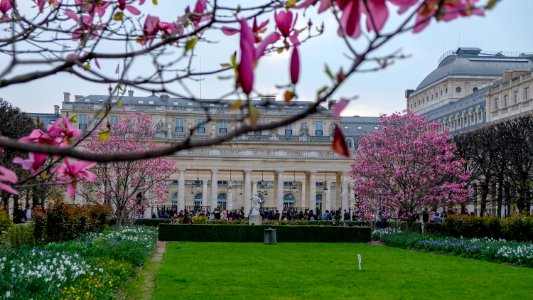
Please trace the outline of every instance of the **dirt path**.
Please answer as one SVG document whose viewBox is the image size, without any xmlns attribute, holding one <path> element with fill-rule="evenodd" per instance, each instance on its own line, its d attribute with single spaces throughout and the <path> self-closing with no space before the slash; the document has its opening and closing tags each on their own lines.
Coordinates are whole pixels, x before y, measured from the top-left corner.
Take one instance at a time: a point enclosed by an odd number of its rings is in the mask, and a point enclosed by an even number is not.
<svg viewBox="0 0 533 300">
<path fill-rule="evenodd" d="M 164 254 L 166 250 L 167 241 L 158 241 L 153 255 L 149 262 L 145 266 L 139 273 L 136 279 L 132 282 L 130 284 L 131 287 L 127 289 L 125 295 L 124 299 L 137 299 L 148 300 L 152 299 L 155 288 L 155 283 L 157 272 L 161 265 Z"/>
</svg>

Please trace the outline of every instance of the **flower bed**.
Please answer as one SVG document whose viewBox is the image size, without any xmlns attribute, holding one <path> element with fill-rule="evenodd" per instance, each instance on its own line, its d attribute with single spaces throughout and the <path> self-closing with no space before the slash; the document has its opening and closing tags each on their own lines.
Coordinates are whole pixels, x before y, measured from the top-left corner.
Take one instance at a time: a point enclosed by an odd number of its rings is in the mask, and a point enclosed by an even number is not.
<svg viewBox="0 0 533 300">
<path fill-rule="evenodd" d="M 14 299 L 28 299 L 32 298 L 47 299 L 97 299 L 110 298 L 113 291 L 124 283 L 124 279 L 133 275 L 136 267 L 142 265 L 152 253 L 156 242 L 157 232 L 155 228 L 139 227 L 135 228 L 126 228 L 118 232 L 89 234 L 77 240 L 64 243 L 53 243 L 41 246 L 16 250 L 7 250 L 0 253 L 0 297 Z"/>
<path fill-rule="evenodd" d="M 447 237 L 440 237 L 426 234 L 410 233 L 404 233 L 396 231 L 386 230 L 377 230 L 372 233 L 373 238 L 380 240 L 389 246 L 433 252 L 442 253 L 449 253 L 460 256 L 479 259 L 489 261 L 511 263 L 533 267 L 533 243 L 525 242 L 514 242 L 503 240 L 499 240 L 488 238 L 474 238 L 470 239 Z"/>
</svg>

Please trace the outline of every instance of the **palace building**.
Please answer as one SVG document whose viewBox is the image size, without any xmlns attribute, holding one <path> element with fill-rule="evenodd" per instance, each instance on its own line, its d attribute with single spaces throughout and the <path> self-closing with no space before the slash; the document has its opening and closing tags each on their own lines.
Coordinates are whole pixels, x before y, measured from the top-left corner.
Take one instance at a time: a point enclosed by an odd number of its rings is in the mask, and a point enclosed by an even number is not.
<svg viewBox="0 0 533 300">
<path fill-rule="evenodd" d="M 348 210 L 352 207 L 354 200 L 350 160 L 335 154 L 331 149 L 334 121 L 328 108 L 321 107 L 317 113 L 286 127 L 267 131 L 257 131 L 242 135 L 228 142 L 211 147 L 180 151 L 167 158 L 174 161 L 180 171 L 169 178 L 169 197 L 165 204 L 177 206 L 177 210 L 199 208 L 211 210 L 217 207 L 228 210 L 243 208 L 246 213 L 250 210 L 252 196 L 256 195 L 264 200 L 264 207 L 281 210 L 287 209 L 309 209 L 322 211 L 336 209 Z M 173 98 L 165 94 L 135 97 L 132 90 L 120 99 L 122 106 L 110 114 L 110 123 L 116 122 L 116 116 L 123 111 L 133 112 L 140 111 L 150 115 L 156 127 L 155 141 L 162 144 L 184 140 L 192 128 L 196 128 L 191 139 L 209 139 L 234 129 L 242 116 L 239 110 L 229 110 L 233 101 L 207 101 L 200 103 L 187 99 Z M 75 96 L 65 93 L 60 114 L 67 116 L 78 113 L 78 127 L 83 130 L 90 128 L 93 120 L 110 97 L 101 95 Z M 298 113 L 311 103 L 296 101 L 287 105 L 268 97 L 254 101 L 260 112 L 259 122 L 271 122 Z M 379 117 L 354 117 L 341 118 L 341 125 L 345 133 L 350 150 L 354 153 L 361 136 L 379 128 Z M 206 112 L 210 117 L 210 121 L 206 122 Z M 113 97 L 112 102 L 118 101 Z"/>
<path fill-rule="evenodd" d="M 530 92 L 533 85 L 533 53 L 517 53 L 489 52 L 476 48 L 466 48 L 462 47 L 454 51 L 447 51 L 439 60 L 437 68 L 424 78 L 417 88 L 406 90 L 405 95 L 407 108 L 415 113 L 428 116 L 430 120 L 440 123 L 442 129 L 447 128 L 454 134 L 472 130 L 491 122 L 513 118 L 532 111 L 533 107 L 533 98 Z"/>
</svg>

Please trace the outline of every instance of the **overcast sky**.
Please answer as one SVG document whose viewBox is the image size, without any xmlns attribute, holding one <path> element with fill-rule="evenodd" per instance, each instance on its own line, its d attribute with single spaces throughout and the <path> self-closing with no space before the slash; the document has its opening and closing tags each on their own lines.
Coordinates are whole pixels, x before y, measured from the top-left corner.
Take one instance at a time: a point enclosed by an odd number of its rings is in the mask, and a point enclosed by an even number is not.
<svg viewBox="0 0 533 300">
<path fill-rule="evenodd" d="M 400 61 L 384 70 L 374 73 L 355 74 L 334 96 L 335 100 L 343 96 L 358 95 L 358 99 L 349 106 L 344 115 L 376 116 L 382 113 L 390 113 L 403 110 L 405 106 L 404 91 L 416 87 L 437 65 L 438 58 L 447 50 L 456 50 L 458 46 L 469 47 L 478 47 L 490 51 L 533 52 L 533 23 L 531 13 L 533 9 L 533 1 L 513 0 L 502 0 L 494 10 L 487 12 L 486 17 L 472 17 L 459 19 L 448 23 L 438 23 L 434 22 L 420 34 L 408 33 L 398 37 L 379 52 L 385 55 L 399 49 L 411 58 Z M 106 94 L 107 86 L 98 86 L 84 82 L 68 74 L 62 74 L 29 83 L 12 86 L 0 90 L 0 96 L 27 112 L 53 112 L 53 104 L 61 105 L 64 90 L 74 95 Z M 336 29 L 331 19 L 325 18 L 327 31 L 325 35 L 301 46 L 302 66 L 301 83 L 297 90 L 300 100 L 313 100 L 317 90 L 326 80 L 323 71 L 324 61 L 335 67 L 345 61 L 344 51 L 334 51 L 341 47 L 335 34 Z M 276 93 L 274 85 L 288 82 L 288 53 L 281 56 L 263 58 L 258 67 L 255 87 L 265 93 Z M 238 37 L 228 39 L 217 35 L 211 37 L 221 42 L 206 49 L 198 49 L 198 56 L 202 61 L 202 70 L 211 69 L 220 63 L 225 62 L 238 45 Z M 191 83 L 190 87 L 198 95 L 208 98 L 214 98 L 231 90 L 232 81 L 206 80 L 201 83 Z M 161 0 L 159 8 L 167 8 L 176 15 L 183 10 L 181 5 L 175 10 L 176 2 L 169 0 Z M 117 64 L 110 64 L 103 67 L 113 72 Z M 135 96 L 149 95 L 145 92 L 136 91 Z M 275 25 L 271 21 L 270 30 Z M 396 20 L 390 20 L 390 26 Z M 196 68 L 201 68 L 198 61 Z M 391 15 L 396 10 L 391 9 Z"/>
</svg>

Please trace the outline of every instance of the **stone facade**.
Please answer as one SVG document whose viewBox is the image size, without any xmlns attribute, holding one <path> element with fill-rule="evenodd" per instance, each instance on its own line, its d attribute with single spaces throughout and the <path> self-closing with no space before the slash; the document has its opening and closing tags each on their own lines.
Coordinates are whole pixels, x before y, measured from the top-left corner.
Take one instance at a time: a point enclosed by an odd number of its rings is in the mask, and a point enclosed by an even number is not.
<svg viewBox="0 0 533 300">
<path fill-rule="evenodd" d="M 447 128 L 453 134 L 473 130 L 489 122 L 516 117 L 522 114 L 527 113 L 533 108 L 530 90 L 533 86 L 533 53 L 519 53 L 485 52 L 478 48 L 460 48 L 455 51 L 450 51 L 444 54 L 439 61 L 438 67 L 428 75 L 415 90 L 406 90 L 406 104 L 408 109 L 418 114 L 428 116 L 430 120 L 441 124 L 441 129 Z"/>
<path fill-rule="evenodd" d="M 349 210 L 354 197 L 353 187 L 350 176 L 350 160 L 337 156 L 331 149 L 334 122 L 328 109 L 321 107 L 318 113 L 285 127 L 266 131 L 258 131 L 240 136 L 228 142 L 211 147 L 180 151 L 167 158 L 174 160 L 180 171 L 169 179 L 169 197 L 165 205 L 175 205 L 179 209 L 204 207 L 209 210 L 217 207 L 232 209 L 244 208 L 245 213 L 250 210 L 252 195 L 257 195 L 264 200 L 264 206 L 281 210 L 289 208 L 318 210 L 344 209 Z M 167 95 L 151 95 L 147 97 L 135 97 L 131 91 L 128 96 L 110 99 L 113 105 L 121 102 L 120 110 L 115 108 L 109 118 L 111 123 L 116 122 L 116 116 L 123 111 L 133 112 L 141 111 L 150 115 L 156 127 L 154 141 L 163 144 L 184 140 L 192 131 L 192 139 L 208 139 L 233 130 L 241 121 L 242 115 L 239 110 L 229 110 L 233 101 L 196 101 L 172 98 Z M 64 116 L 78 114 L 78 127 L 84 130 L 91 128 L 93 122 L 109 97 L 97 95 L 79 96 L 70 100 L 70 93 L 65 93 L 61 111 Z M 260 114 L 259 123 L 266 123 L 295 114 L 306 108 L 309 102 L 295 102 L 289 105 L 279 104 L 271 99 L 254 100 Z M 340 120 L 353 154 L 360 136 L 378 128 L 380 119 L 368 117 L 351 117 Z M 205 122 L 207 113 L 211 121 Z"/>
</svg>

